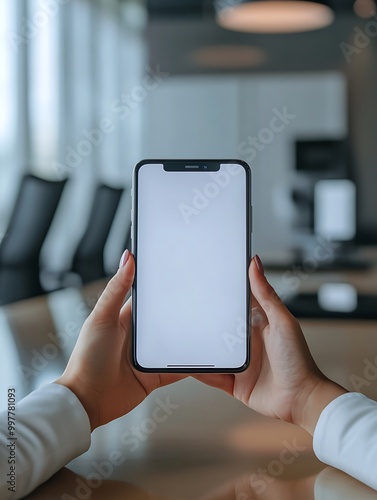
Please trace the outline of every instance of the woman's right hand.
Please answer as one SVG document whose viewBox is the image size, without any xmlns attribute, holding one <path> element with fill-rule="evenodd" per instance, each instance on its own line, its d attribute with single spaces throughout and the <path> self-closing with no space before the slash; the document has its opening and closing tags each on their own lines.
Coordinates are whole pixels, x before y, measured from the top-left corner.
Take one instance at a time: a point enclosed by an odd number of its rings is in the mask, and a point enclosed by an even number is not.
<svg viewBox="0 0 377 500">
<path fill-rule="evenodd" d="M 317 367 L 312 357 L 299 324 L 295 317 L 291 314 L 266 279 L 260 259 L 256 256 L 251 262 L 249 269 L 249 277 L 252 296 L 252 349 L 250 366 L 243 373 L 216 375 L 200 375 L 196 377 L 207 384 L 224 390 L 261 414 L 299 425 L 312 434 L 322 410 L 334 399 L 347 391 L 325 377 Z"/>
</svg>

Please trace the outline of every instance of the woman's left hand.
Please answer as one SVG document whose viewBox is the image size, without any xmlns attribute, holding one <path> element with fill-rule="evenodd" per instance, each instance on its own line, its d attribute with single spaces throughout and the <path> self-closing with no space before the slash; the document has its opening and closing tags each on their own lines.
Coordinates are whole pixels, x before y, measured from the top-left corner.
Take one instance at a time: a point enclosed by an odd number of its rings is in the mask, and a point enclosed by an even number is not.
<svg viewBox="0 0 377 500">
<path fill-rule="evenodd" d="M 136 370 L 131 361 L 131 298 L 123 305 L 126 296 L 132 286 L 135 270 L 135 263 L 132 255 L 127 249 L 122 257 L 120 267 L 116 275 L 111 279 L 92 312 L 85 322 L 81 331 L 77 342 L 64 373 L 55 383 L 61 384 L 67 387 L 78 397 L 88 414 L 92 430 L 128 413 L 137 406 L 156 388 L 170 384 L 184 378 L 185 375 L 149 373 L 143 373 Z"/>
</svg>

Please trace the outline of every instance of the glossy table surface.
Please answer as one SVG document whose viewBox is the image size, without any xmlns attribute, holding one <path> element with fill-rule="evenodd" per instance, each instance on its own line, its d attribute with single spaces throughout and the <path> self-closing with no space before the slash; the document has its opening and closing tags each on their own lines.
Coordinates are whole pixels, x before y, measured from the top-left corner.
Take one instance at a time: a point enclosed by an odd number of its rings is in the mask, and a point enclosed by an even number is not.
<svg viewBox="0 0 377 500">
<path fill-rule="evenodd" d="M 95 431 L 92 436 L 92 445 L 88 452 L 75 460 L 28 497 L 34 499 L 197 499 L 209 500 L 296 499 L 377 499 L 377 493 L 346 475 L 319 462 L 313 454 L 311 437 L 299 428 L 258 415 L 224 393 L 189 378 L 157 391 L 131 413 Z M 67 289 L 0 309 L 1 350 L 0 355 L 0 409 L 4 409 L 6 388 L 16 386 L 18 399 L 43 384 L 53 381 L 63 370 L 83 322 L 98 298 L 105 283 L 96 283 L 81 290 Z M 320 368 L 331 378 L 350 389 L 356 389 L 377 400 L 377 351 L 377 322 L 305 320 L 302 325 L 307 341 Z M 377 290 L 377 272 L 370 271 L 359 275 L 331 277 L 340 280 L 354 279 L 363 288 Z M 269 277 L 275 284 L 280 278 L 275 273 Z M 313 280 L 322 279 L 317 275 L 307 282 L 310 288 Z"/>
</svg>

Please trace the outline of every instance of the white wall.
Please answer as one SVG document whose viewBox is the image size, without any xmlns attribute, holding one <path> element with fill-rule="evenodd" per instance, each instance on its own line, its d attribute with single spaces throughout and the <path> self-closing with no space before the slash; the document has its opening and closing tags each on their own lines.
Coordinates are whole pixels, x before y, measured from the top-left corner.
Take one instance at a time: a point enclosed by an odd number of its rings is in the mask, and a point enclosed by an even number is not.
<svg viewBox="0 0 377 500">
<path fill-rule="evenodd" d="M 275 254 L 276 250 L 289 248 L 293 241 L 290 219 L 292 208 L 290 200 L 290 183 L 294 166 L 293 141 L 299 137 L 343 137 L 347 131 L 346 85 L 344 77 L 339 73 L 327 73 L 250 76 L 225 76 L 171 77 L 153 93 L 146 107 L 144 156 L 152 158 L 239 158 L 250 161 L 253 171 L 254 191 L 254 250 L 266 256 Z M 273 133 L 273 139 L 266 131 L 262 132 L 262 138 L 267 144 L 258 143 L 263 150 L 253 153 L 247 142 L 249 137 L 258 136 L 264 128 L 268 128 L 275 109 L 283 113 L 285 106 L 288 114 L 296 116 L 281 131 Z"/>
</svg>

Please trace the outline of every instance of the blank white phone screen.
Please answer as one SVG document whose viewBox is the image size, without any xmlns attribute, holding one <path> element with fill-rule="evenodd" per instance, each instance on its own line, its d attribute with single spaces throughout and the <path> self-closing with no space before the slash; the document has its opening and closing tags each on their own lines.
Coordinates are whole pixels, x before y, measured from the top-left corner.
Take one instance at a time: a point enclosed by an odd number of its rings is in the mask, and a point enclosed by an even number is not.
<svg viewBox="0 0 377 500">
<path fill-rule="evenodd" d="M 247 266 L 248 262 L 247 247 L 247 175 L 244 167 L 238 164 L 222 164 L 217 172 L 189 171 L 165 171 L 162 164 L 144 164 L 139 168 L 137 182 L 137 232 L 134 236 L 137 262 L 136 289 L 136 343 L 135 352 L 137 363 L 145 369 L 201 369 L 234 369 L 243 367 L 247 358 Z"/>
</svg>

